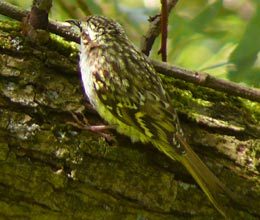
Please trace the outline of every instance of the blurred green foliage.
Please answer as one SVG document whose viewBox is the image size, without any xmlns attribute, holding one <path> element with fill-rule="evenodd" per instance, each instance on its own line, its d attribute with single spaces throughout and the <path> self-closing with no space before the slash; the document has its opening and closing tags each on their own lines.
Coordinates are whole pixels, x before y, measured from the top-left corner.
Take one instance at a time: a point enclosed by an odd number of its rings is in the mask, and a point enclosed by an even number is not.
<svg viewBox="0 0 260 220">
<path fill-rule="evenodd" d="M 254 86 L 260 87 L 260 0 L 180 0 L 169 17 L 168 56 L 168 62 L 172 64 L 194 70 L 207 72 L 219 77 Z M 141 36 L 145 34 L 148 27 L 147 19 L 160 11 L 160 0 L 84 0 L 85 3 L 93 14 L 101 14 L 117 19 L 125 28 L 127 33 L 135 44 L 139 46 Z M 84 18 L 87 13 L 79 5 L 77 0 L 54 0 L 50 16 L 53 19 L 61 21 L 71 18 Z M 10 0 L 9 2 L 29 10 L 32 0 Z M 157 53 L 160 47 L 160 39 L 156 39 L 151 56 L 156 59 L 161 59 Z"/>
</svg>

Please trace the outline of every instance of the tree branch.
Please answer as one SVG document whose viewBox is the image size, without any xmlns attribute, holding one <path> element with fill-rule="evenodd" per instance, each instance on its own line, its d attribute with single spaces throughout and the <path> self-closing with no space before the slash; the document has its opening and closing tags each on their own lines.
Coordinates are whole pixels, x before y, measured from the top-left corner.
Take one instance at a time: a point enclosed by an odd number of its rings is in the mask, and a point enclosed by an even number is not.
<svg viewBox="0 0 260 220">
<path fill-rule="evenodd" d="M 31 41 L 42 44 L 47 43 L 49 40 L 49 33 L 47 30 L 49 22 L 48 16 L 52 5 L 52 0 L 34 0 L 31 9 L 30 13 L 28 13 L 26 17 L 23 18 L 22 26 L 22 30 L 23 34 L 27 36 L 30 40 Z"/>
<path fill-rule="evenodd" d="M 48 17 L 52 4 L 52 0 L 34 0 L 33 3 L 27 22 L 35 29 L 41 29 L 46 30 L 47 27 L 49 22 L 48 21 Z"/>
<path fill-rule="evenodd" d="M 99 124 L 103 122 L 100 118 L 86 112 L 85 106 L 86 102 L 77 74 L 77 54 L 74 48 L 66 46 L 66 42 L 56 37 L 47 45 L 28 43 L 14 22 L 1 22 L 0 30 L 0 124 L 0 215 L 5 219 L 30 219 L 36 216 L 48 219 L 98 219 L 102 218 L 113 219 L 219 219 L 220 217 L 190 176 L 180 164 L 169 159 L 148 144 L 145 146 L 139 143 L 132 144 L 129 139 L 114 133 L 116 141 L 112 146 L 95 134 L 69 126 L 68 122 L 72 120 L 70 112 L 84 113 L 91 124 Z M 246 204 L 242 207 L 232 202 L 226 207 L 232 215 L 232 219 L 259 219 L 260 214 L 259 185 L 259 110 L 249 106 L 245 106 L 243 101 L 229 98 L 224 94 L 202 88 L 192 90 L 193 96 L 182 87 L 183 83 L 164 80 L 166 90 L 181 116 L 180 120 L 190 145 L 228 188 L 242 197 Z"/>
<path fill-rule="evenodd" d="M 19 8 L 18 7 L 3 1 L 0 1 L 0 14 L 4 15 L 13 19 L 20 21 L 22 21 L 22 19 L 28 15 L 29 11 L 25 10 L 23 10 Z"/>
<path fill-rule="evenodd" d="M 24 17 L 25 17 L 31 12 L 27 10 L 23 10 L 18 7 L 6 2 L 2 1 L 0 1 L 0 14 L 4 15 L 10 18 L 20 21 L 22 21 Z M 68 30 L 68 26 L 64 25 L 64 23 L 52 21 L 49 21 L 48 28 L 49 31 L 60 36 L 64 37 L 65 39 L 79 43 L 80 41 L 80 39 L 72 32 Z"/>
<path fill-rule="evenodd" d="M 221 79 L 216 78 L 209 74 L 200 72 L 187 70 L 182 68 L 175 67 L 164 63 L 153 60 L 151 60 L 156 70 L 162 74 L 166 75 L 202 86 L 206 87 L 211 88 L 218 91 L 224 92 L 230 95 L 237 96 L 248 99 L 253 101 L 260 102 L 260 89 L 251 88 L 243 86 L 233 82 L 231 82 Z M 68 29 L 68 26 L 54 21 L 50 21 L 48 28 L 52 33 L 59 35 L 65 38 L 65 39 L 79 43 L 80 39 L 72 31 Z M 0 2 L 0 13 L 11 18 L 21 21 L 23 17 L 27 15 L 29 12 L 20 9 L 16 7 L 4 2 Z"/>
<path fill-rule="evenodd" d="M 169 65 L 168 64 L 153 60 L 151 60 L 151 61 L 155 68 L 157 72 L 159 72 L 165 75 L 180 79 L 189 82 L 202 86 L 214 89 L 215 90 L 222 92 L 224 92 L 230 95 L 237 96 L 248 99 L 252 101 L 260 102 L 260 89 L 257 89 L 248 87 L 229 81 L 217 78 L 209 74 L 201 72 L 187 70 L 185 69 Z"/>
<path fill-rule="evenodd" d="M 160 33 L 160 21 L 161 23 L 160 15 L 155 15 L 149 19 L 150 24 L 148 29 L 147 34 L 144 35 L 141 40 L 141 45 L 140 49 L 145 55 L 149 56 L 152 46 L 155 40 Z M 168 11 L 167 15 L 168 14 L 169 15 L 171 11 L 175 6 L 177 4 L 178 0 L 170 0 L 167 5 Z"/>
</svg>

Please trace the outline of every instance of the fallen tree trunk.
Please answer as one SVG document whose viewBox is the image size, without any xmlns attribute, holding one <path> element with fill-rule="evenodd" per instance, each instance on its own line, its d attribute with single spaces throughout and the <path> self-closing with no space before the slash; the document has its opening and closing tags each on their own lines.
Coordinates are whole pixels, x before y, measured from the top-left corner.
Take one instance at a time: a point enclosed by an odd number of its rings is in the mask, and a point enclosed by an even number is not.
<svg viewBox="0 0 260 220">
<path fill-rule="evenodd" d="M 0 24 L 0 164 L 0 218 L 5 219 L 13 218 L 18 219 L 62 219 L 195 219 L 220 219 L 221 217 L 188 173 L 179 163 L 171 161 L 151 146 L 138 143 L 132 144 L 129 139 L 118 134 L 114 131 L 107 131 L 114 136 L 114 142 L 107 142 L 102 136 L 72 126 L 70 122 L 74 122 L 71 112 L 84 114 L 90 124 L 104 124 L 102 120 L 87 104 L 77 72 L 77 54 L 76 45 L 69 44 L 53 35 L 51 41 L 46 46 L 29 43 L 20 33 L 19 23 L 7 22 Z M 244 200 L 243 204 L 223 200 L 234 219 L 258 219 L 260 215 L 259 158 L 260 146 L 260 104 L 236 97 L 228 97 L 223 93 L 198 86 L 168 77 L 162 76 L 165 85 L 179 114 L 188 142 L 208 166 L 224 183 L 230 189 Z"/>
</svg>

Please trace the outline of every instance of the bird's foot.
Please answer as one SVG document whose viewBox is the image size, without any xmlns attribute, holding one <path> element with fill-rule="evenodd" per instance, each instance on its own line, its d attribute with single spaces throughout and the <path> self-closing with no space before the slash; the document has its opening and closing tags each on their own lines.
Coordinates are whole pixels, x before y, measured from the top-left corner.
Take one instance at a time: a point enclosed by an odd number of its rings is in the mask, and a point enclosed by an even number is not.
<svg viewBox="0 0 260 220">
<path fill-rule="evenodd" d="M 88 130 L 97 133 L 103 137 L 109 142 L 112 142 L 114 139 L 113 135 L 109 134 L 104 131 L 107 131 L 109 129 L 113 129 L 116 127 L 109 125 L 90 125 L 87 119 L 84 115 L 85 114 L 79 113 L 75 113 L 71 112 L 72 118 L 73 116 L 74 121 L 68 121 L 67 124 L 72 125 L 72 126 L 82 130 Z"/>
</svg>

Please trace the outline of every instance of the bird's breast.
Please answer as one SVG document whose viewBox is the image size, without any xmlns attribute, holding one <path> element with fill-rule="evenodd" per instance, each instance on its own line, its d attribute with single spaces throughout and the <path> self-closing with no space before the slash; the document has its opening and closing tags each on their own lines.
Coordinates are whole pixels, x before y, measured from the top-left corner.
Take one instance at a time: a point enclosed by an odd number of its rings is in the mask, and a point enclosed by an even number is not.
<svg viewBox="0 0 260 220">
<path fill-rule="evenodd" d="M 88 97 L 91 104 L 94 105 L 95 105 L 95 100 L 96 100 L 94 91 L 93 82 L 92 65 L 91 67 L 89 60 L 90 62 L 89 54 L 85 53 L 87 52 L 83 50 L 81 50 L 80 59 L 80 69 L 82 81 L 85 92 Z"/>
</svg>

